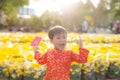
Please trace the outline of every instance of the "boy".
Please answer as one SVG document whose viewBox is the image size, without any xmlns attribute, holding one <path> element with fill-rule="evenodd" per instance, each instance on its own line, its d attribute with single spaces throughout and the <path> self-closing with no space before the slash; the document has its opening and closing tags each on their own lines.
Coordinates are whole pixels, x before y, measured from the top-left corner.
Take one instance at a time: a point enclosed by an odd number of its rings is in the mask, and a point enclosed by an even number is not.
<svg viewBox="0 0 120 80">
<path fill-rule="evenodd" d="M 54 49 L 50 50 L 49 50 L 43 55 L 39 54 L 41 53 L 37 51 L 37 48 L 39 47 L 35 46 L 34 49 L 35 55 L 35 59 L 36 59 L 38 63 L 42 64 L 46 64 L 47 67 L 46 72 L 46 76 L 42 79 L 45 80 L 70 80 L 69 74 L 70 72 L 70 68 L 71 62 L 75 61 L 80 63 L 84 63 L 87 62 L 87 59 L 89 51 L 83 48 L 82 47 L 82 43 L 80 39 L 80 43 L 79 54 L 74 53 L 72 50 L 64 50 L 67 42 L 67 32 L 64 27 L 58 26 L 54 26 L 56 27 L 51 28 L 48 33 L 48 38 L 49 36 L 50 42 L 54 45 Z"/>
</svg>

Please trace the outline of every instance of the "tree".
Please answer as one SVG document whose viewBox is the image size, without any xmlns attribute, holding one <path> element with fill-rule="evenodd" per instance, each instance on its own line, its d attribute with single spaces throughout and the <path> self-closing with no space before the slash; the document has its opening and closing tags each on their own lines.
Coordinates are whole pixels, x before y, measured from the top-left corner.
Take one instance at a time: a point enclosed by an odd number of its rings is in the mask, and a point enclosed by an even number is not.
<svg viewBox="0 0 120 80">
<path fill-rule="evenodd" d="M 120 20 L 120 0 L 110 0 L 109 4 L 110 6 L 110 11 L 114 16 L 115 18 L 119 17 Z"/>
<path fill-rule="evenodd" d="M 43 23 L 41 18 L 36 16 L 31 17 L 28 21 L 29 21 L 29 24 L 32 30 L 39 31 L 40 31 L 44 30 Z"/>
<path fill-rule="evenodd" d="M 69 27 L 69 29 L 73 30 L 74 27 L 78 29 L 77 30 L 81 28 L 81 25 L 86 16 L 93 16 L 94 7 L 91 1 L 92 0 L 88 0 L 86 1 L 88 2 L 84 3 L 81 1 L 77 3 L 73 4 L 66 8 L 64 8 L 63 13 L 63 21 L 65 26 Z"/>
<path fill-rule="evenodd" d="M 9 24 L 13 24 L 16 23 L 17 15 L 19 7 L 25 5 L 26 4 L 27 5 L 29 1 L 30 0 L 0 0 L 0 17 L 1 19 L 2 15 L 6 15 L 7 17 L 7 21 L 8 19 Z"/>
<path fill-rule="evenodd" d="M 29 1 L 30 0 L 0 0 L 0 10 L 4 11 L 7 15 L 9 11 L 10 13 L 12 9 L 17 8 L 26 4 L 27 5 Z"/>
<path fill-rule="evenodd" d="M 85 19 L 89 22 L 89 26 L 93 27 L 94 25 L 94 21 L 96 20 L 93 20 L 93 19 L 95 15 L 94 14 L 95 8 L 92 2 L 90 1 L 92 0 L 87 0 L 86 4 L 84 5 L 86 16 L 85 14 Z"/>
<path fill-rule="evenodd" d="M 44 12 L 44 13 L 40 18 L 42 19 L 43 25 L 42 27 L 46 28 L 50 28 L 48 27 L 52 26 L 61 24 L 61 18 L 59 13 L 57 12 L 51 11 L 53 12 L 48 11 Z"/>
<path fill-rule="evenodd" d="M 103 27 L 107 26 L 108 16 L 108 8 L 107 10 L 108 5 L 106 0 L 100 0 L 100 2 L 99 2 L 97 7 L 94 12 L 94 16 L 93 16 L 95 20 L 95 25 L 98 27 Z"/>
</svg>

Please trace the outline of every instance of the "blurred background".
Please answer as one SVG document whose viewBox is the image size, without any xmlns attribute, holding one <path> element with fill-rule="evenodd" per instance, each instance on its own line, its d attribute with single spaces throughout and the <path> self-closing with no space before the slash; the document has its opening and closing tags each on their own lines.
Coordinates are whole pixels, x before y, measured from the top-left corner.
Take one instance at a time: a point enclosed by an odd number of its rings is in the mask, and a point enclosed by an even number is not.
<svg viewBox="0 0 120 80">
<path fill-rule="evenodd" d="M 116 28 L 117 24 L 119 27 L 120 23 L 120 0 L 22 0 L 18 1 L 14 0 L 0 0 L 0 32 L 1 30 L 8 31 L 25 31 L 29 32 L 40 31 L 46 31 L 50 28 L 49 27 L 56 25 L 61 25 L 69 29 L 69 31 L 81 32 L 88 33 L 119 33 L 120 30 Z M 84 32 L 84 28 L 86 29 Z M 83 26 L 85 25 L 86 27 Z"/>
<path fill-rule="evenodd" d="M 42 37 L 42 41 L 40 42 L 38 50 L 43 54 L 48 50 L 53 48 L 52 43 L 51 45 L 48 37 L 47 34 L 48 29 L 56 25 L 60 25 L 64 27 L 68 30 L 68 43 L 66 47 L 66 49 L 70 49 L 77 53 L 79 52 L 79 37 L 80 35 L 84 43 L 84 48 L 88 49 L 90 51 L 88 57 L 88 62 L 84 64 L 81 64 L 73 62 L 71 65 L 70 72 L 70 76 L 71 80 L 120 80 L 120 0 L 0 0 L 0 80 L 42 80 L 43 76 L 45 75 L 46 65 L 42 65 L 36 62 L 34 58 L 34 51 L 32 45 L 31 47 L 31 43 L 36 36 Z"/>
</svg>

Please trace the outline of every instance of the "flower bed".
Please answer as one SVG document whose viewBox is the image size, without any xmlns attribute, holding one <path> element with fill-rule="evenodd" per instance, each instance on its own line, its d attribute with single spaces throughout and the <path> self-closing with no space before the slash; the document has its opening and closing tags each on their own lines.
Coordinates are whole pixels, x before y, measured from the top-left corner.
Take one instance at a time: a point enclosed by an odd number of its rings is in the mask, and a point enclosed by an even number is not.
<svg viewBox="0 0 120 80">
<path fill-rule="evenodd" d="M 27 33 L 21 33 L 21 35 L 14 33 L 3 33 L 5 34 L 0 34 L 0 76 L 0 80 L 41 80 L 42 78 L 45 74 L 46 67 L 47 66 L 38 64 L 34 59 L 33 47 L 30 46 L 30 42 L 32 41 L 35 36 L 39 36 L 43 37 L 43 41 L 39 44 L 39 51 L 43 54 L 48 49 L 50 49 L 54 47 L 47 41 L 49 41 L 47 36 L 46 33 L 33 33 L 35 34 Z M 88 62 L 84 64 L 72 63 L 70 71 L 70 76 L 71 80 L 114 80 L 120 80 L 120 58 L 119 60 L 120 52 L 120 35 L 106 34 L 107 35 L 95 34 L 81 34 L 80 36 L 83 38 L 84 42 L 84 47 L 91 51 L 90 52 L 88 58 Z M 78 44 L 79 34 L 75 33 L 69 33 L 68 36 L 68 43 L 66 49 L 71 49 L 75 52 L 78 53 Z M 94 38 L 95 36 L 95 40 Z"/>
</svg>

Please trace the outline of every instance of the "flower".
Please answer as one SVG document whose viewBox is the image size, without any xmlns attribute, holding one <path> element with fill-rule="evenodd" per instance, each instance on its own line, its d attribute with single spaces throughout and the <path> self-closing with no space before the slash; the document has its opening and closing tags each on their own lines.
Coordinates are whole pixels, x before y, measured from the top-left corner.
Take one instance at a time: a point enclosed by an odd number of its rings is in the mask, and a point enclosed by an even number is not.
<svg viewBox="0 0 120 80">
<path fill-rule="evenodd" d="M 40 72 L 37 72 L 34 76 L 35 79 L 38 79 L 41 74 Z"/>
</svg>

